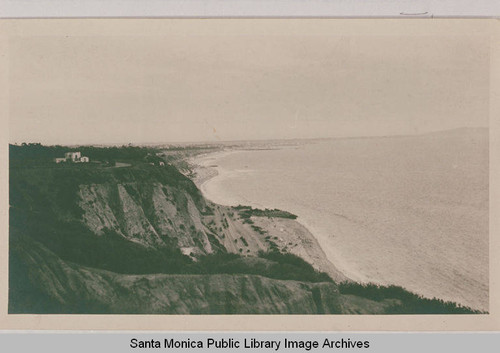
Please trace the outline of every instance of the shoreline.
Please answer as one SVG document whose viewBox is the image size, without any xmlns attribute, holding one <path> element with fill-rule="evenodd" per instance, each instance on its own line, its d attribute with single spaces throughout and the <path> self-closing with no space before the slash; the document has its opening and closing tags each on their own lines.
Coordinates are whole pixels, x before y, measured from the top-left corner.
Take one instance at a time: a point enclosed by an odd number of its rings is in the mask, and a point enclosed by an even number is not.
<svg viewBox="0 0 500 353">
<path fill-rule="evenodd" d="M 195 174 L 192 180 L 202 193 L 205 197 L 205 194 L 202 189 L 205 183 L 219 175 L 219 171 L 216 165 L 210 162 L 217 160 L 216 158 L 237 152 L 233 150 L 231 151 L 223 150 L 221 151 L 209 152 L 189 158 L 187 161 L 192 168 L 192 172 Z M 208 198 L 210 201 L 213 201 Z"/>
<path fill-rule="evenodd" d="M 325 259 L 340 273 L 345 280 L 361 284 L 373 284 L 383 286 L 398 286 L 429 299 L 434 297 L 439 298 L 445 301 L 456 302 L 476 310 L 489 311 L 488 306 L 474 306 L 467 302 L 450 296 L 438 297 L 434 294 L 408 287 L 397 282 L 390 282 L 377 279 L 353 269 L 338 256 L 336 249 L 329 244 L 332 240 L 305 220 L 301 212 L 296 210 L 278 206 L 259 204 L 247 199 L 236 196 L 233 200 L 230 195 L 218 194 L 214 197 L 214 193 L 207 186 L 216 178 L 224 178 L 232 171 L 226 171 L 218 165 L 217 161 L 225 156 L 240 152 L 245 152 L 245 149 L 225 149 L 221 151 L 211 152 L 191 158 L 190 161 L 197 176 L 194 181 L 196 185 L 202 193 L 205 198 L 216 204 L 228 206 L 236 206 L 239 204 L 261 209 L 270 208 L 278 208 L 295 214 L 299 217 L 293 221 L 308 231 L 315 240 L 319 251 L 325 255 Z"/>
<path fill-rule="evenodd" d="M 268 208 L 271 209 L 276 208 L 270 205 L 264 205 L 248 200 L 237 202 L 215 200 L 207 190 L 207 184 L 217 177 L 221 177 L 225 174 L 215 162 L 218 159 L 231 154 L 246 151 L 239 149 L 232 149 L 213 152 L 209 152 L 205 154 L 196 156 L 189 159 L 190 166 L 192 165 L 195 176 L 192 180 L 199 189 L 204 197 L 211 202 L 226 207 L 233 207 L 239 204 L 255 208 L 264 209 Z M 345 266 L 339 266 L 338 261 L 332 261 L 321 245 L 321 237 L 315 232 L 313 227 L 306 222 L 298 215 L 297 219 L 292 220 L 300 227 L 304 229 L 314 240 L 316 249 L 318 253 L 322 254 L 324 258 L 330 266 L 327 266 L 335 269 L 335 271 L 329 271 L 325 268 L 319 268 L 320 270 L 334 274 L 336 278 L 346 281 L 361 283 L 366 283 L 370 282 L 361 275 L 355 275 L 349 274 L 344 270 Z"/>
</svg>

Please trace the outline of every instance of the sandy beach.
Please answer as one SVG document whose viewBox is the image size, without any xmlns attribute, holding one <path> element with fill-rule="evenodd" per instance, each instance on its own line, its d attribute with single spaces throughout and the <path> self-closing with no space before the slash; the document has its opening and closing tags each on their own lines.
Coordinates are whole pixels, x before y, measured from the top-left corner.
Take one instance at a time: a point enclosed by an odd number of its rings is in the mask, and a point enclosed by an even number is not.
<svg viewBox="0 0 500 353">
<path fill-rule="evenodd" d="M 215 161 L 219 158 L 235 152 L 234 150 L 220 150 L 222 151 L 211 152 L 198 155 L 189 159 L 188 163 L 194 167 L 193 171 L 195 175 L 192 179 L 196 186 L 201 189 L 204 184 L 209 180 L 217 176 L 219 172 Z"/>
<path fill-rule="evenodd" d="M 320 244 L 314 233 L 299 218 L 295 220 L 278 218 L 252 217 L 254 224 L 266 230 L 269 237 L 282 248 L 286 248 L 287 251 L 302 258 L 313 266 L 316 270 L 328 273 L 334 280 L 338 282 L 351 280 L 329 257 Z M 232 149 L 203 154 L 192 158 L 188 161 L 194 168 L 195 176 L 193 180 L 204 196 L 216 204 L 224 206 L 234 206 L 242 204 L 256 208 L 264 209 L 273 207 L 255 203 L 250 200 L 246 202 L 241 202 L 234 198 L 213 193 L 207 186 L 215 177 L 225 179 L 231 172 L 225 170 L 216 164 L 217 160 L 226 156 L 243 152 L 242 150 Z M 233 245 L 233 234 L 244 234 L 250 244 L 251 255 L 257 255 L 259 250 L 266 250 L 262 245 L 264 239 L 254 239 L 256 234 L 240 224 L 234 222 L 230 224 L 234 229 L 225 240 L 224 244 L 228 250 L 237 253 L 239 249 Z"/>
<path fill-rule="evenodd" d="M 347 278 L 357 282 L 398 285 L 429 298 L 435 297 L 484 310 L 488 310 L 488 247 L 487 174 L 483 172 L 485 164 L 483 150 L 486 145 L 483 132 L 469 131 L 464 144 L 464 132 L 450 133 L 446 135 L 374 140 L 341 140 L 320 144 L 311 144 L 297 150 L 278 149 L 274 151 L 231 149 L 204 155 L 191 161 L 198 166 L 196 183 L 206 198 L 217 204 L 235 206 L 239 204 L 260 208 L 278 208 L 300 216 L 295 222 L 312 234 L 325 259 Z M 445 141 L 456 148 L 452 150 L 441 148 Z M 298 170 L 293 166 L 308 166 Z"/>
</svg>

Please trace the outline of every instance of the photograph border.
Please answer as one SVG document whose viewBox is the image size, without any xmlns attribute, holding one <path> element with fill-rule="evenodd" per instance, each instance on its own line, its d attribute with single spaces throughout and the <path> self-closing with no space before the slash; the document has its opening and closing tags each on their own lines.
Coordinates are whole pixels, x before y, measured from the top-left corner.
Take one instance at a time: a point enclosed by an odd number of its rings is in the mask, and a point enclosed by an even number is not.
<svg viewBox="0 0 500 353">
<path fill-rule="evenodd" d="M 490 246 L 490 314 L 471 315 L 265 315 L 59 315 L 7 314 L 8 282 L 8 137 L 9 113 L 9 35 L 61 35 L 69 31 L 75 36 L 86 31 L 84 35 L 117 34 L 116 21 L 128 21 L 129 35 L 147 32 L 153 35 L 166 23 L 174 21 L 184 21 L 196 26 L 196 22 L 207 21 L 202 19 L 64 19 L 14 20 L 0 20 L 0 75 L 1 147 L 0 162 L 1 178 L 0 195 L 1 203 L 0 222 L 2 229 L 0 236 L 0 279 L 0 329 L 19 330 L 106 330 L 233 331 L 396 331 L 487 331 L 500 329 L 500 285 L 497 279 L 500 275 L 500 162 L 500 49 L 500 22 L 496 20 L 477 19 L 417 20 L 403 20 L 405 29 L 410 32 L 427 31 L 438 26 L 444 26 L 451 31 L 456 23 L 463 21 L 474 22 L 478 29 L 490 36 L 490 156 L 489 212 Z M 371 33 L 386 26 L 393 28 L 398 20 L 380 19 L 244 19 L 251 22 L 271 22 L 296 21 L 297 29 L 307 23 L 323 21 L 337 21 L 338 26 L 349 21 L 349 26 L 356 26 Z M 243 20 L 219 19 L 209 19 L 220 26 L 223 22 Z"/>
</svg>

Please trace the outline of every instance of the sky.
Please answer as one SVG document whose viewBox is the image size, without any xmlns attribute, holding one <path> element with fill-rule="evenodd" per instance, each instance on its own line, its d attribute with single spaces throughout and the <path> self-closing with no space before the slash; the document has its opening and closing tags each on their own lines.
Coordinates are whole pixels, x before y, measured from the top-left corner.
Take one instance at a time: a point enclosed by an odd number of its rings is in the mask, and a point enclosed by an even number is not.
<svg viewBox="0 0 500 353">
<path fill-rule="evenodd" d="M 38 142 L 49 144 L 160 143 L 267 139 L 318 138 L 342 136 L 362 136 L 412 134 L 470 126 L 488 126 L 489 94 L 489 42 L 486 36 L 457 34 L 410 35 L 394 33 L 390 35 L 321 33 L 301 32 L 286 26 L 279 29 L 230 31 L 222 25 L 205 33 L 179 30 L 174 24 L 150 35 L 77 33 L 65 34 L 64 29 L 53 35 L 26 35 L 11 37 L 9 51 L 9 139 L 11 143 Z"/>
</svg>

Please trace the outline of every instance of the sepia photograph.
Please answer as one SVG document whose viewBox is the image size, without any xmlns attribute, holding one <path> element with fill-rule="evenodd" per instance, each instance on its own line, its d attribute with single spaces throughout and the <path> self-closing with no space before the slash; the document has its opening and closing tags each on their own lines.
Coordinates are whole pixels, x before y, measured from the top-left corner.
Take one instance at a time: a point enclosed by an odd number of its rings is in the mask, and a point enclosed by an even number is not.
<svg viewBox="0 0 500 353">
<path fill-rule="evenodd" d="M 376 21 L 368 28 L 363 21 L 282 19 L 240 20 L 35 20 L 6 22 L 8 70 L 8 251 L 8 315 L 106 314 L 219 316 L 223 315 L 410 316 L 438 315 L 483 316 L 490 315 L 490 128 L 492 41 L 489 21 Z"/>
</svg>

